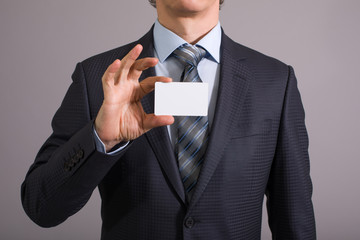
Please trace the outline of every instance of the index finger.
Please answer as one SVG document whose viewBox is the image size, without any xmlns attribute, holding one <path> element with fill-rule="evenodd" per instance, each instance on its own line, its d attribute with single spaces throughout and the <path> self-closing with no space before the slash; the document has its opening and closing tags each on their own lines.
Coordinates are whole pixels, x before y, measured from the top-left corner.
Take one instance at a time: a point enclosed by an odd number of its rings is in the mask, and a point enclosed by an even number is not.
<svg viewBox="0 0 360 240">
<path fill-rule="evenodd" d="M 129 71 L 128 75 L 128 79 L 131 79 L 138 80 L 143 71 L 151 67 L 153 67 L 158 63 L 158 59 L 153 57 L 148 57 L 140 59 L 139 59 L 134 62 Z"/>
<path fill-rule="evenodd" d="M 172 82 L 172 79 L 167 77 L 159 76 L 152 76 L 154 77 L 149 77 L 145 79 L 139 83 L 139 89 L 142 90 L 138 93 L 140 93 L 139 98 L 142 99 L 145 95 L 154 90 L 156 81 L 157 82 L 162 82 L 166 83 L 167 82 Z"/>
</svg>

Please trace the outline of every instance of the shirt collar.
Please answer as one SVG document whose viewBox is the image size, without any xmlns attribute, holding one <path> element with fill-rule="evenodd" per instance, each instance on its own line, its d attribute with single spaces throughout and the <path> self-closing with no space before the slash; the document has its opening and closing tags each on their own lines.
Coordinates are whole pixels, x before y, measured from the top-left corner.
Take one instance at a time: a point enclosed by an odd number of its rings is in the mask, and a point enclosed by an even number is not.
<svg viewBox="0 0 360 240">
<path fill-rule="evenodd" d="M 160 62 L 164 62 L 171 54 L 175 49 L 182 45 L 187 43 L 186 41 L 177 35 L 160 24 L 158 20 L 156 20 L 153 33 L 154 35 L 154 47 L 157 54 Z M 220 62 L 220 55 L 221 33 L 221 29 L 219 21 L 218 24 L 206 35 L 196 44 L 204 48 L 210 56 L 210 58 L 218 63 Z"/>
</svg>

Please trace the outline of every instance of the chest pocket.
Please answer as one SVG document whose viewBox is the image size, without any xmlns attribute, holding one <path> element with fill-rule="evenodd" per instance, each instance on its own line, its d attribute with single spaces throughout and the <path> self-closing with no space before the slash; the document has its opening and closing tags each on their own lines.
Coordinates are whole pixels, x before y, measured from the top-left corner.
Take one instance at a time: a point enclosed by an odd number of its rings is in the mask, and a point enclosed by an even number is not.
<svg viewBox="0 0 360 240">
<path fill-rule="evenodd" d="M 232 130 L 232 134 L 231 138 L 233 139 L 247 137 L 258 135 L 265 135 L 270 133 L 272 128 L 272 120 L 270 119 L 264 119 L 266 120 L 255 122 L 251 122 L 243 123 L 239 124 L 236 128 Z"/>
</svg>

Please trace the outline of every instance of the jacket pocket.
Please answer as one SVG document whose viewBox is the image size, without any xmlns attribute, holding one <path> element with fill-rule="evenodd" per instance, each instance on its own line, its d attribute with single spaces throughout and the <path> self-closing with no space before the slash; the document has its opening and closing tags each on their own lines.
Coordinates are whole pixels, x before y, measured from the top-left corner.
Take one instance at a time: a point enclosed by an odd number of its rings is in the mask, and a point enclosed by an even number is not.
<svg viewBox="0 0 360 240">
<path fill-rule="evenodd" d="M 233 139 L 246 137 L 258 135 L 265 135 L 270 133 L 272 128 L 272 119 L 266 119 L 262 121 L 252 122 L 242 123 L 237 126 L 236 129 L 233 129 L 231 138 Z"/>
</svg>

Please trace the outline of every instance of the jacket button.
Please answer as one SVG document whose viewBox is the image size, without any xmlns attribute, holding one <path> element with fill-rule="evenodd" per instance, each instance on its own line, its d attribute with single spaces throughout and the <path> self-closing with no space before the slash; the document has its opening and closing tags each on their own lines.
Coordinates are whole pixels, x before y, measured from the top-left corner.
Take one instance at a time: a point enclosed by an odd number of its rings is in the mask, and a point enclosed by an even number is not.
<svg viewBox="0 0 360 240">
<path fill-rule="evenodd" d="M 185 227 L 190 229 L 191 228 L 194 226 L 195 222 L 193 218 L 190 217 L 186 219 L 185 222 Z"/>
<path fill-rule="evenodd" d="M 65 163 L 64 166 L 64 170 L 67 171 L 71 171 L 71 167 L 67 164 L 69 163 Z"/>
<path fill-rule="evenodd" d="M 68 164 L 68 166 L 73 167 L 75 164 L 75 159 L 73 158 L 71 158 Z"/>
<path fill-rule="evenodd" d="M 84 156 L 84 152 L 82 149 L 77 152 L 77 157 L 79 160 L 83 158 Z"/>
<path fill-rule="evenodd" d="M 80 158 L 76 155 L 75 155 L 73 160 L 75 164 L 79 162 L 80 160 Z"/>
</svg>

